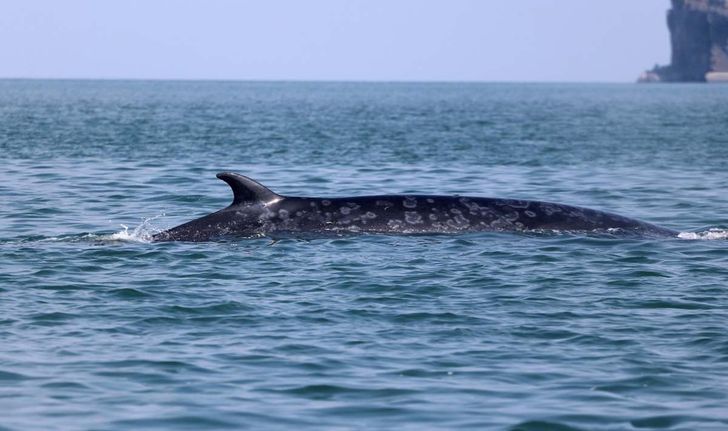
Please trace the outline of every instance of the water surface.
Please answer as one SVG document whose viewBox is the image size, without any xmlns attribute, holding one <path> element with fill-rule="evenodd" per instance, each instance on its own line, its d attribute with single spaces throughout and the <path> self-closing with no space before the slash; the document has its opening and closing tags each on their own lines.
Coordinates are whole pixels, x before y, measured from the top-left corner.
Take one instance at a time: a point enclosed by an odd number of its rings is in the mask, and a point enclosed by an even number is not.
<svg viewBox="0 0 728 431">
<path fill-rule="evenodd" d="M 243 428 L 601 430 L 644 429 L 728 429 L 728 192 L 728 87 L 697 85 L 451 84 L 81 81 L 28 81 L 0 80 L 0 372 L 0 429 L 83 429 L 106 430 Z M 546 200 L 611 211 L 681 231 L 681 238 L 606 238 L 587 235 L 485 233 L 456 236 L 370 236 L 272 241 L 268 239 L 205 243 L 147 243 L 148 235 L 228 205 L 232 193 L 214 174 L 226 170 L 243 173 L 284 194 L 330 196 L 388 193 L 438 193 Z"/>
</svg>

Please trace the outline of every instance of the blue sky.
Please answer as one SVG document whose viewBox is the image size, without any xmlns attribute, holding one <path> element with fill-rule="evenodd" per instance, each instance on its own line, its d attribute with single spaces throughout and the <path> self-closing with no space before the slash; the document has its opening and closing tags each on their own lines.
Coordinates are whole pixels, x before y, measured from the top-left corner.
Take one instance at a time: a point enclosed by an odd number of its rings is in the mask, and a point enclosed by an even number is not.
<svg viewBox="0 0 728 431">
<path fill-rule="evenodd" d="M 641 71 L 657 63 L 669 63 L 669 36 L 664 19 L 669 0 L 418 0 L 189 0 L 63 0 L 19 0 L 0 2 L 0 77 L 26 78 L 235 79 L 297 80 L 512 81 L 580 81 L 633 82 Z"/>
</svg>

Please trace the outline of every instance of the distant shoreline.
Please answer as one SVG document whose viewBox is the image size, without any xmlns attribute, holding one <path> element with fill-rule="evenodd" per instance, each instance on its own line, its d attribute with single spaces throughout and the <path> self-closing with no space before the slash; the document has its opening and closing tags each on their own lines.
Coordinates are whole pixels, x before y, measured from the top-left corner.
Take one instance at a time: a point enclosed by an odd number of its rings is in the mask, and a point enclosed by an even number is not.
<svg viewBox="0 0 728 431">
<path fill-rule="evenodd" d="M 255 78 L 233 79 L 201 78 L 95 78 L 83 77 L 79 78 L 53 77 L 0 77 L 0 81 L 57 81 L 96 82 L 193 82 L 226 83 L 258 83 L 323 84 L 456 84 L 503 84 L 536 85 L 548 84 L 561 85 L 575 85 L 598 84 L 611 85 L 626 84 L 633 85 L 635 81 L 517 81 L 495 80 L 489 81 L 481 80 L 362 80 L 332 79 L 259 79 Z M 663 84 L 676 85 L 672 81 Z"/>
</svg>

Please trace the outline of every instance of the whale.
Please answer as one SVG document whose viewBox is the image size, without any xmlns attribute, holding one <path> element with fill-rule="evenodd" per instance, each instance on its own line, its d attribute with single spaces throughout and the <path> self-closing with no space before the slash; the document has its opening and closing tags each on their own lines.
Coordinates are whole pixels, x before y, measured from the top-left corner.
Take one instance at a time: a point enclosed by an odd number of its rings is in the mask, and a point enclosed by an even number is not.
<svg viewBox="0 0 728 431">
<path fill-rule="evenodd" d="M 233 193 L 233 202 L 223 209 L 153 235 L 152 241 L 183 241 L 196 242 L 242 238 L 268 237 L 272 238 L 359 234 L 452 234 L 476 232 L 545 232 L 600 233 L 615 235 L 634 235 L 642 237 L 676 237 L 678 232 L 670 229 L 605 211 L 542 201 L 451 195 L 425 195 L 411 194 L 371 195 L 347 197 L 308 197 L 286 196 L 274 192 L 251 178 L 232 172 L 221 172 L 216 176 L 229 185 Z"/>
</svg>

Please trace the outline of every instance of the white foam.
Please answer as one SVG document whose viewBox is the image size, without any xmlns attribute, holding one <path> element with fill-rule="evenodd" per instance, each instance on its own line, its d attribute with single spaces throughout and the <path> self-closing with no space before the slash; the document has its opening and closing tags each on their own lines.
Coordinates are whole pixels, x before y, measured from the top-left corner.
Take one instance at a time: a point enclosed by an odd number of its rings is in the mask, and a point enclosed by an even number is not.
<svg viewBox="0 0 728 431">
<path fill-rule="evenodd" d="M 728 239 L 728 229 L 711 228 L 705 231 L 699 232 L 682 232 L 678 234 L 678 238 L 682 239 L 691 240 L 724 240 Z"/>
<path fill-rule="evenodd" d="M 142 219 L 142 223 L 137 226 L 130 231 L 128 225 L 121 224 L 123 230 L 110 235 L 104 239 L 112 241 L 139 242 L 144 243 L 151 242 L 153 235 L 159 232 L 160 229 L 153 227 L 151 222 L 165 215 L 161 214 L 153 217 Z"/>
</svg>

